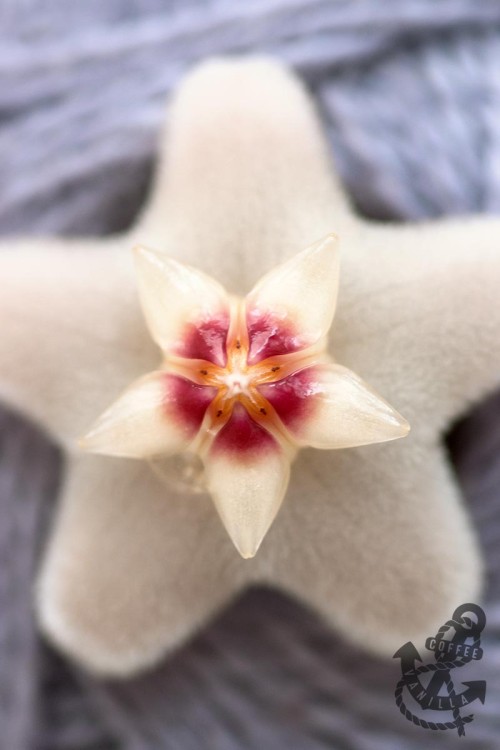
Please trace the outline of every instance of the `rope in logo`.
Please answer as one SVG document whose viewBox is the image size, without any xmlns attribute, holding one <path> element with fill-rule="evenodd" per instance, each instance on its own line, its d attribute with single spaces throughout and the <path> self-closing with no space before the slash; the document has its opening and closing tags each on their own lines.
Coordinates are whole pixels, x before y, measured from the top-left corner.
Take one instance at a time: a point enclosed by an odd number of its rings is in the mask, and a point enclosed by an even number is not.
<svg viewBox="0 0 500 750">
<path fill-rule="evenodd" d="M 407 681 L 405 676 L 396 685 L 395 696 L 396 704 L 406 719 L 423 728 L 432 730 L 463 729 L 464 725 L 473 721 L 474 715 L 461 716 L 459 707 L 452 708 L 454 722 L 433 722 L 422 719 L 409 710 L 403 699 L 403 691 Z M 472 657 L 468 657 L 461 657 L 453 661 L 444 662 L 437 662 L 421 666 L 414 669 L 415 676 L 428 672 L 434 672 L 439 671 L 448 672 L 448 675 L 442 675 L 450 698 L 456 697 L 453 682 L 449 674 L 451 670 L 463 666 L 471 661 Z M 438 632 L 436 640 L 443 635 L 445 629 L 443 626 Z M 479 647 L 480 643 L 480 637 L 473 644 L 471 648 Z"/>
</svg>

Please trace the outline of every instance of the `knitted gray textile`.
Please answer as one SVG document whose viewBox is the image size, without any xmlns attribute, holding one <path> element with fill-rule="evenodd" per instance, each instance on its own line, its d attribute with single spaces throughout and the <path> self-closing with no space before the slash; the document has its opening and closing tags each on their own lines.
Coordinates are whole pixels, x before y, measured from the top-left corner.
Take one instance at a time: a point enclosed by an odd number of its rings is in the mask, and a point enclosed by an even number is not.
<svg viewBox="0 0 500 750">
<path fill-rule="evenodd" d="M 500 3 L 492 0 L 264 0 L 241 3 L 228 0 L 96 0 L 72 3 L 65 0 L 2 2 L 0 32 L 0 231 L 4 233 L 108 234 L 131 223 L 146 193 L 166 99 L 184 71 L 207 55 L 269 51 L 297 68 L 318 102 L 341 173 L 360 210 L 373 217 L 401 220 L 455 213 L 500 211 Z M 151 674 L 121 683 L 98 682 L 61 658 L 39 639 L 32 617 L 32 582 L 51 517 L 61 467 L 58 452 L 31 426 L 4 410 L 0 415 L 0 746 L 6 750 L 264 750 L 344 748 L 391 750 L 457 746 L 456 732 L 427 732 L 404 720 L 393 702 L 399 664 L 370 658 L 337 639 L 315 615 L 277 593 L 258 589 L 245 595 L 196 639 Z M 459 748 L 496 749 L 500 744 L 500 397 L 493 397 L 455 430 L 449 445 L 488 560 L 487 631 L 477 677 L 488 681 L 486 705 L 478 707 Z"/>
</svg>

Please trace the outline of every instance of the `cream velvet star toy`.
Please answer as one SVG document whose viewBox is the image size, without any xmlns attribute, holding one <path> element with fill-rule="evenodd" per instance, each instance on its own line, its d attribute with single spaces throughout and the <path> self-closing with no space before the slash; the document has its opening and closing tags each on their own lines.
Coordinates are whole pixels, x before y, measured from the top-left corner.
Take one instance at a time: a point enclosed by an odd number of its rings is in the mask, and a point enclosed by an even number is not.
<svg viewBox="0 0 500 750">
<path fill-rule="evenodd" d="M 259 582 L 278 586 L 313 606 L 348 638 L 377 653 L 390 655 L 409 639 L 419 645 L 461 602 L 478 600 L 481 584 L 481 556 L 440 440 L 445 429 L 472 404 L 500 382 L 499 220 L 466 219 L 409 226 L 376 225 L 356 217 L 332 173 L 315 112 L 298 82 L 278 64 L 263 60 L 208 62 L 186 80 L 174 105 L 152 196 L 133 229 L 110 239 L 30 240 L 5 243 L 0 255 L 0 394 L 5 400 L 45 427 L 65 450 L 67 467 L 55 528 L 48 543 L 37 587 L 37 608 L 42 629 L 63 650 L 97 673 L 124 676 L 152 664 L 188 637 L 243 587 Z M 204 493 L 188 492 L 159 479 L 150 461 L 175 452 L 202 458 Z"/>
</svg>

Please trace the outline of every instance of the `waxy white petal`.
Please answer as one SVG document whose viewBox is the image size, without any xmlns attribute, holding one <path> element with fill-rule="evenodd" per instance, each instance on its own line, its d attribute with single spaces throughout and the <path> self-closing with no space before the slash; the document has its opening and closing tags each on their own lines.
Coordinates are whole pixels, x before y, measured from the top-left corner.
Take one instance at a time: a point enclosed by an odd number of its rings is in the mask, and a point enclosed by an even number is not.
<svg viewBox="0 0 500 750">
<path fill-rule="evenodd" d="M 158 455 L 171 454 L 185 449 L 189 443 L 195 436 L 200 426 L 203 413 L 214 394 L 214 389 L 195 385 L 183 379 L 158 371 L 149 374 L 132 384 L 114 404 L 104 412 L 80 443 L 83 449 L 94 453 L 133 458 L 145 458 Z M 178 384 L 184 389 L 188 389 L 188 396 L 192 402 L 187 402 L 188 414 L 179 413 Z"/>
<path fill-rule="evenodd" d="M 335 234 L 331 234 L 316 242 L 283 264 L 272 270 L 261 279 L 247 297 L 247 308 L 250 315 L 254 316 L 260 312 L 264 315 L 270 312 L 287 324 L 291 324 L 305 345 L 312 344 L 326 334 L 331 325 L 336 307 L 339 279 L 339 263 L 338 240 Z"/>
<path fill-rule="evenodd" d="M 236 434 L 233 442 L 233 419 L 222 429 L 204 460 L 208 488 L 224 525 L 231 539 L 243 558 L 250 558 L 254 556 L 273 521 L 280 507 L 288 485 L 290 469 L 290 457 L 272 436 L 254 423 L 247 414 L 235 407 L 234 416 L 252 426 L 241 441 Z M 256 444 L 252 445 L 251 429 L 256 430 Z"/>
<path fill-rule="evenodd" d="M 326 364 L 308 368 L 278 382 L 261 387 L 261 391 L 274 407 L 288 429 L 300 445 L 307 445 L 321 449 L 340 449 L 393 440 L 407 435 L 410 428 L 406 420 L 353 371 L 336 364 Z"/>
<path fill-rule="evenodd" d="M 208 486 L 218 512 L 226 530 L 242 558 L 251 558 L 255 556 L 281 505 L 289 481 L 289 462 L 277 453 L 273 455 L 263 456 L 253 462 L 242 465 L 229 456 L 221 456 L 211 459 L 207 465 L 207 474 Z"/>
<path fill-rule="evenodd" d="M 186 324 L 192 323 L 196 325 L 201 321 L 212 320 L 228 314 L 228 299 L 224 288 L 213 279 L 200 271 L 178 262 L 158 251 L 139 246 L 135 248 L 135 256 L 139 293 L 146 321 L 153 338 L 163 350 L 167 351 L 179 344 L 186 329 Z"/>
</svg>

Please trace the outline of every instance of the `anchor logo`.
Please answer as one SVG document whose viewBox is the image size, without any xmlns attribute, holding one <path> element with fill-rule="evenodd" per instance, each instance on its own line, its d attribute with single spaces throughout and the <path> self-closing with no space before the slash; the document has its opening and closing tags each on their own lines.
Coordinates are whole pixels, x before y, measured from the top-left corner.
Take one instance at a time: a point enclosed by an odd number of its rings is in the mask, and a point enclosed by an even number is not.
<svg viewBox="0 0 500 750">
<path fill-rule="evenodd" d="M 458 607 L 454 612 L 451 620 L 447 621 L 439 630 L 436 636 L 427 638 L 425 647 L 434 653 L 435 662 L 416 666 L 416 662 L 422 662 L 421 656 L 411 641 L 403 645 L 393 656 L 401 660 L 401 670 L 402 676 L 397 685 L 395 693 L 396 703 L 404 717 L 423 728 L 437 730 L 457 729 L 459 736 L 465 736 L 465 725 L 473 721 L 474 714 L 462 715 L 461 711 L 476 700 L 485 702 L 486 688 L 486 681 L 465 681 L 460 684 L 466 688 L 457 694 L 451 675 L 452 670 L 481 659 L 483 654 L 480 642 L 480 636 L 486 624 L 486 617 L 482 608 L 475 604 L 467 603 Z M 448 711 L 452 712 L 453 721 L 441 722 L 428 721 L 411 712 L 402 698 L 405 690 L 423 710 Z M 431 672 L 431 677 L 426 685 L 421 681 L 420 676 Z"/>
</svg>

